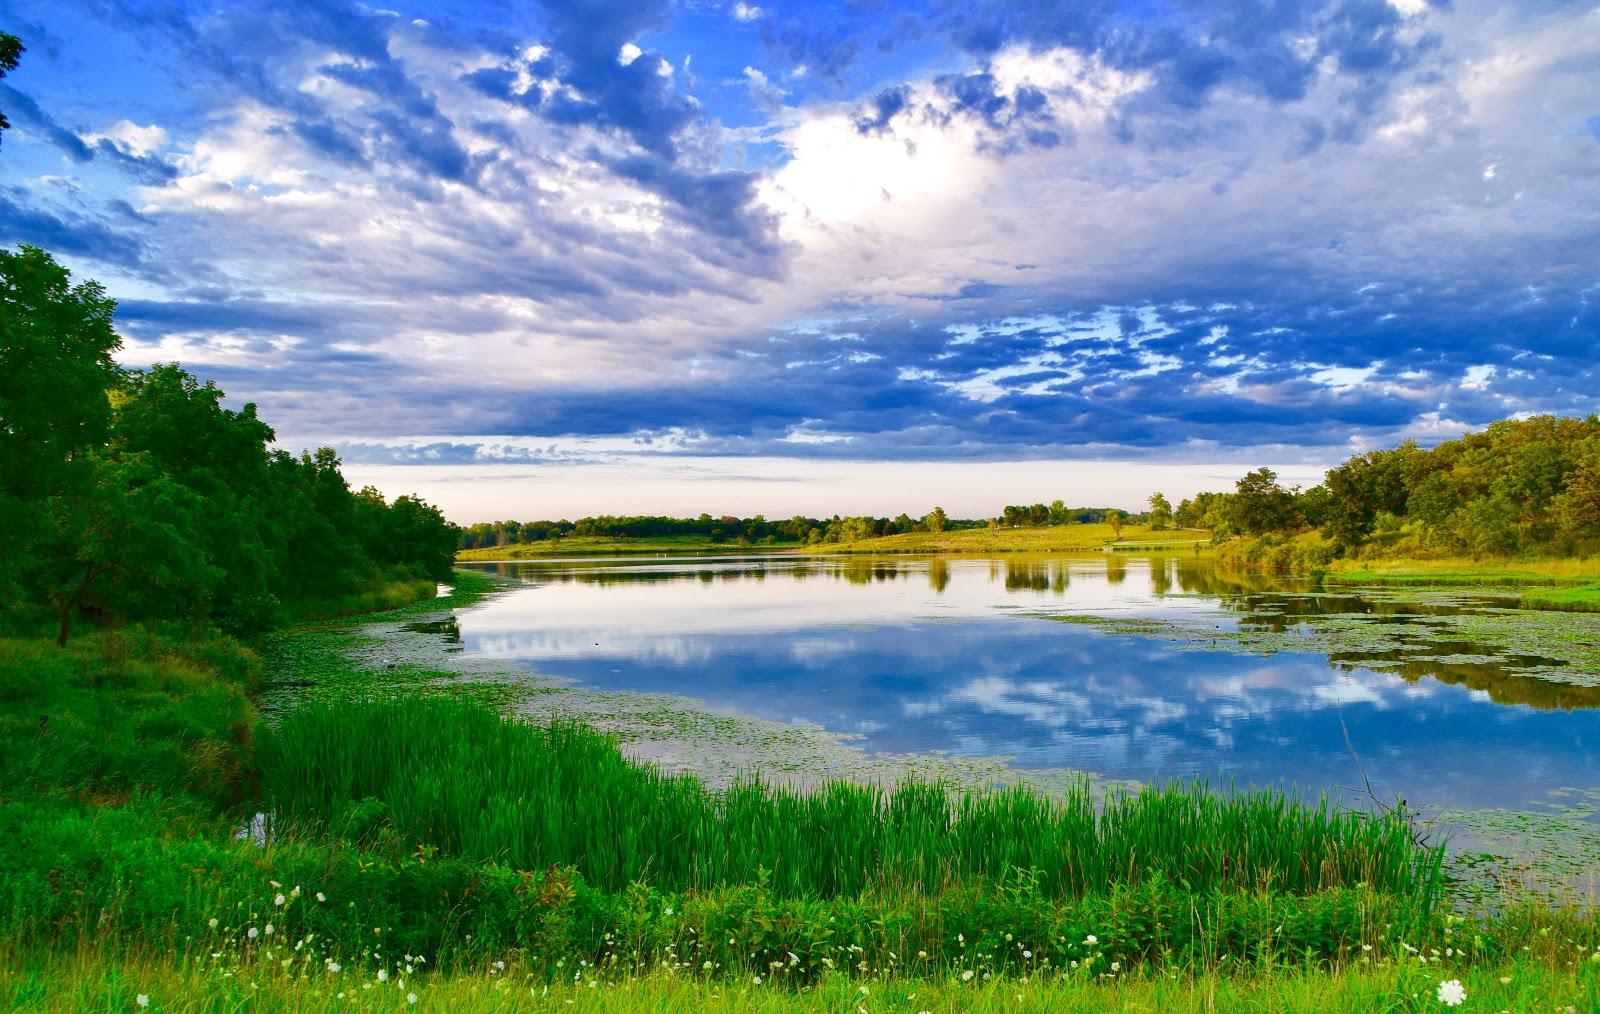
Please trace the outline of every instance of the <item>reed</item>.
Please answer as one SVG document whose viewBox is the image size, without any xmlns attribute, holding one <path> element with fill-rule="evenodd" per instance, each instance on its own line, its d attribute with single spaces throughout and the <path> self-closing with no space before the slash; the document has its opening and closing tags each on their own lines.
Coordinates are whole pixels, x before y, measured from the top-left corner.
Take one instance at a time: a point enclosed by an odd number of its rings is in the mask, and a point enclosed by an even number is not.
<svg viewBox="0 0 1600 1014">
<path fill-rule="evenodd" d="M 1358 885 L 1431 905 L 1438 889 L 1442 849 L 1416 844 L 1403 817 L 1350 812 L 1264 790 L 1220 793 L 1195 783 L 1097 796 L 1085 782 L 1054 798 L 1019 789 L 988 793 L 954 793 L 942 784 L 908 780 L 891 789 L 835 781 L 808 793 L 745 780 L 722 792 L 626 759 L 609 736 L 567 721 L 538 724 L 503 717 L 483 703 L 441 696 L 305 705 L 261 739 L 264 791 L 279 827 L 368 839 L 386 834 L 453 854 L 531 870 L 570 865 L 596 887 L 616 891 L 638 881 L 663 890 L 697 890 L 758 883 L 779 897 L 845 898 L 869 890 L 938 892 L 960 885 L 1018 883 L 1047 897 L 1078 897 L 1159 879 L 1199 892 L 1235 890 L 1299 894 Z"/>
</svg>

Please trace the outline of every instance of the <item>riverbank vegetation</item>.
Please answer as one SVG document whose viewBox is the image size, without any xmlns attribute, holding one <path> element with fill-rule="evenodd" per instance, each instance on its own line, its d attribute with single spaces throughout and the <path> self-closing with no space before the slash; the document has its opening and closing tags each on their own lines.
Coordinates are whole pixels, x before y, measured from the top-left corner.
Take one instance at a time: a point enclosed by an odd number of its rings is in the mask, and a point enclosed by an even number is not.
<svg viewBox="0 0 1600 1014">
<path fill-rule="evenodd" d="M 1019 526 L 990 525 L 937 533 L 919 532 L 862 539 L 845 543 L 813 546 L 808 551 L 862 554 L 933 553 L 965 554 L 1083 552 L 1096 552 L 1120 546 L 1146 551 L 1192 550 L 1209 545 L 1210 537 L 1206 531 L 1183 529 L 1154 530 L 1148 525 L 1126 523 L 1115 525 L 1108 522 L 1073 523 L 1057 525 Z"/>
<path fill-rule="evenodd" d="M 1426 584 L 1589 584 L 1589 588 L 1527 594 L 1526 604 L 1542 608 L 1590 609 L 1600 603 L 1600 566 L 1590 562 L 1600 551 L 1600 416 L 1580 418 L 1545 416 L 1495 422 L 1482 431 L 1424 449 L 1409 441 L 1397 448 L 1358 455 L 1329 471 L 1324 483 L 1305 490 L 1283 488 L 1269 469 L 1260 469 L 1241 478 L 1232 493 L 1209 493 L 1181 502 L 1174 514 L 1179 523 L 1204 524 L 1223 544 L 1218 551 L 1225 566 L 1344 579 Z"/>
</svg>

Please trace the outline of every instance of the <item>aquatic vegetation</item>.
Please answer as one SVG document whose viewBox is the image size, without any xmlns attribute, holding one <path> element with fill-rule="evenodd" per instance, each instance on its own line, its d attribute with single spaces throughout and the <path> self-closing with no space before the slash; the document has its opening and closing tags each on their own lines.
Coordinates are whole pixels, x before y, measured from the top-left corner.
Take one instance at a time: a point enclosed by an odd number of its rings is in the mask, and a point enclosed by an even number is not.
<svg viewBox="0 0 1600 1014">
<path fill-rule="evenodd" d="M 1022 869 L 1045 895 L 1068 898 L 1163 875 L 1197 890 L 1254 888 L 1299 892 L 1364 883 L 1398 894 L 1430 897 L 1439 861 L 1438 850 L 1416 846 L 1402 817 L 1346 812 L 1264 791 L 1219 794 L 1197 785 L 1115 793 L 1097 800 L 1083 783 L 1054 799 L 1023 789 L 954 795 L 941 784 L 908 780 L 891 789 L 834 781 L 807 793 L 746 779 L 717 794 L 687 776 L 673 776 L 627 761 L 608 737 L 564 720 L 541 725 L 505 719 L 478 702 L 437 696 L 305 705 L 287 716 L 261 742 L 265 797 L 282 825 L 336 828 L 376 815 L 404 839 L 424 841 L 450 854 L 503 860 L 525 869 L 572 864 L 591 882 L 615 891 L 639 879 L 669 890 L 760 882 L 785 896 L 834 897 L 892 885 L 931 891 L 973 878 L 995 883 Z"/>
</svg>

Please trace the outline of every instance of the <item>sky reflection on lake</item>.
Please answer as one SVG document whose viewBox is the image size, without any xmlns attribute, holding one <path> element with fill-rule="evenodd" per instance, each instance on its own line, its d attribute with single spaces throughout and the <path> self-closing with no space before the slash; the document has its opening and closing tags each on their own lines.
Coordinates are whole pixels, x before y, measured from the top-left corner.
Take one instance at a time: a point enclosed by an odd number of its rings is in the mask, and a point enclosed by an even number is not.
<svg viewBox="0 0 1600 1014">
<path fill-rule="evenodd" d="M 1122 779 L 1190 778 L 1319 788 L 1362 784 L 1346 741 L 1346 730 L 1381 795 L 1401 794 L 1416 804 L 1520 805 L 1554 787 L 1600 782 L 1600 711 L 1496 704 L 1483 689 L 1331 663 L 1325 654 L 1286 651 L 1264 657 L 1219 651 L 1178 651 L 1162 640 L 1113 634 L 1024 614 L 1044 610 L 1130 617 L 1179 616 L 1192 625 L 1237 623 L 1227 607 L 1305 609 L 1305 598 L 1237 587 L 1194 558 L 830 559 L 780 557 L 574 561 L 496 565 L 526 585 L 458 615 L 465 650 L 511 660 L 590 688 L 670 692 L 701 698 L 711 709 L 783 722 L 806 721 L 858 736 L 864 749 L 1011 756 L 1019 766 L 1082 768 Z M 1351 596 L 1338 597 L 1341 612 L 1370 608 Z"/>
</svg>

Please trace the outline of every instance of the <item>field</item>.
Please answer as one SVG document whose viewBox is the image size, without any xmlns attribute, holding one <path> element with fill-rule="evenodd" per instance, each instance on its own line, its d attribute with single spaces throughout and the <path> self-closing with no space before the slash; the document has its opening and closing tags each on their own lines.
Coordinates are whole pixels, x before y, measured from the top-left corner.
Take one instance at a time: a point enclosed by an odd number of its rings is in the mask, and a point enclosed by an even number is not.
<svg viewBox="0 0 1600 1014">
<path fill-rule="evenodd" d="M 969 529 L 939 533 L 915 532 L 843 543 L 812 545 L 804 550 L 810 553 L 946 553 L 960 554 L 1079 552 L 1098 552 L 1109 546 L 1119 550 L 1194 549 L 1208 545 L 1209 532 L 1192 529 L 1172 529 L 1153 531 L 1146 526 L 1124 525 L 1120 541 L 1109 524 L 1091 523 L 1038 527 Z"/>
</svg>

